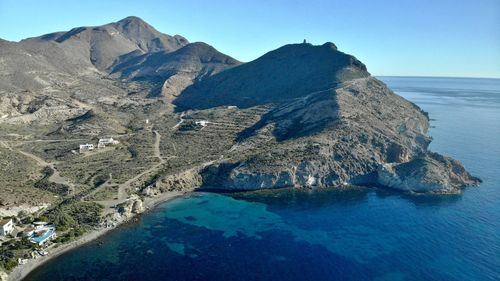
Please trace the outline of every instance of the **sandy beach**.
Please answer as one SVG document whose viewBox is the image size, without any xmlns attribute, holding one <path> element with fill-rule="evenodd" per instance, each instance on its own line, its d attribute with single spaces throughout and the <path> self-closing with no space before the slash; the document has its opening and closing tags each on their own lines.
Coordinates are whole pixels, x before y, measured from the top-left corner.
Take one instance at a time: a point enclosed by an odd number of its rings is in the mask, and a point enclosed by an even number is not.
<svg viewBox="0 0 500 281">
<path fill-rule="evenodd" d="M 115 227 L 107 228 L 102 227 L 88 232 L 78 239 L 74 241 L 65 244 L 61 244 L 57 247 L 49 247 L 48 249 L 49 255 L 35 259 L 29 259 L 28 263 L 23 265 L 19 265 L 9 274 L 8 281 L 19 281 L 26 277 L 30 272 L 52 259 L 64 253 L 94 240 L 98 238 L 112 230 L 117 228 L 121 224 L 128 222 L 134 217 L 138 215 L 142 215 L 143 213 L 134 215 L 131 219 L 122 222 Z M 159 196 L 145 198 L 143 205 L 146 212 L 152 209 L 159 204 L 190 193 L 190 191 L 174 191 L 157 195 Z"/>
</svg>

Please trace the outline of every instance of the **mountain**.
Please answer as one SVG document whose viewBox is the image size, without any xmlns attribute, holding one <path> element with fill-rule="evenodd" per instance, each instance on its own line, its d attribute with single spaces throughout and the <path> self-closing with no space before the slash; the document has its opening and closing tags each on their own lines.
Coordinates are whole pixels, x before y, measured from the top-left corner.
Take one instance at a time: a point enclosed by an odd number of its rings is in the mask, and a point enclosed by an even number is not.
<svg viewBox="0 0 500 281">
<path fill-rule="evenodd" d="M 336 46 L 329 42 L 319 46 L 314 46 L 308 43 L 287 45 L 270 52 L 255 60 L 215 75 L 186 89 L 183 93 L 174 103 L 182 108 L 208 108 L 223 105 L 235 105 L 239 107 L 249 107 L 261 104 L 289 100 L 315 92 L 333 88 L 347 80 L 369 76 L 365 65 L 354 57 L 338 51 Z"/>
<path fill-rule="evenodd" d="M 252 62 L 242 63 L 203 42 L 190 43 L 183 36 L 163 34 L 137 17 L 128 17 L 119 21 L 96 27 L 81 27 L 14 42 L 0 40 L 0 151 L 6 167 L 0 171 L 0 214 L 11 214 L 12 206 L 29 206 L 22 210 L 83 200 L 112 202 L 115 206 L 131 196 L 154 196 L 163 192 L 198 189 L 248 190 L 286 187 L 309 188 L 334 188 L 349 185 L 368 185 L 414 192 L 457 193 L 465 186 L 477 185 L 480 181 L 469 174 L 459 162 L 427 150 L 431 139 L 427 134 L 429 123 L 428 115 L 415 105 L 394 93 L 383 83 L 370 75 L 365 65 L 353 56 L 340 51 L 330 42 L 317 46 L 309 44 L 289 44 L 267 53 Z M 98 139 L 111 136 L 119 140 L 117 147 L 79 153 L 79 144 L 96 143 Z"/>
<path fill-rule="evenodd" d="M 73 119 L 87 112 L 92 106 L 82 106 L 82 102 L 104 98 L 113 99 L 114 94 L 124 89 L 116 89 L 115 79 L 144 82 L 138 88 L 153 96 L 163 94 L 170 99 L 194 81 L 211 75 L 238 64 L 238 61 L 219 52 L 214 48 L 204 43 L 190 43 L 183 37 L 178 35 L 172 36 L 161 33 L 138 17 L 128 17 L 117 22 L 95 27 L 78 27 L 66 32 L 58 32 L 23 40 L 19 43 L 0 40 L 0 59 L 2 66 L 0 77 L 0 93 L 4 93 L 0 105 L 6 122 L 30 122 L 37 120 L 43 123 L 50 123 Z M 70 94 L 69 88 L 74 89 L 79 88 L 78 97 L 74 94 Z M 100 116 L 94 112 L 93 116 Z"/>
<path fill-rule="evenodd" d="M 161 200 L 163 193 L 179 194 L 195 190 L 229 191 L 286 188 L 310 189 L 345 188 L 361 185 L 401 191 L 407 193 L 457 194 L 466 186 L 476 186 L 482 181 L 471 175 L 459 161 L 429 150 L 429 115 L 419 107 L 399 96 L 368 72 L 367 67 L 353 56 L 340 51 L 330 42 L 317 46 L 309 44 L 289 44 L 267 53 L 253 61 L 244 64 L 203 42 L 190 43 L 183 37 L 163 34 L 137 17 L 129 17 L 117 22 L 95 27 L 81 27 L 14 42 L 0 40 L 0 190 L 0 217 L 17 217 L 16 221 L 49 220 L 62 229 L 107 229 L 123 222 L 144 210 L 144 204 Z M 9 246 L 4 264 L 14 264 L 25 255 Z M 74 232 L 63 233 L 60 241 L 73 240 Z"/>
<path fill-rule="evenodd" d="M 319 46 L 304 43 L 287 45 L 270 52 L 251 62 L 234 67 L 207 78 L 186 88 L 174 102 L 178 110 L 204 110 L 225 107 L 251 108 L 267 106 L 268 110 L 260 116 L 257 122 L 238 133 L 236 143 L 228 160 L 208 167 L 202 172 L 204 188 L 227 189 L 250 189 L 309 186 L 314 187 L 341 186 L 345 184 L 368 185 L 377 185 L 418 192 L 456 192 L 462 185 L 477 185 L 477 180 L 461 168 L 461 164 L 426 150 L 431 139 L 426 135 L 429 124 L 428 115 L 415 105 L 394 93 L 383 83 L 370 75 L 365 65 L 354 57 L 339 51 L 334 44 L 329 42 Z"/>
<path fill-rule="evenodd" d="M 184 89 L 195 81 L 200 81 L 205 78 L 237 65 L 242 64 L 233 58 L 221 53 L 211 46 L 205 43 L 199 42 L 188 44 L 173 52 L 162 51 L 153 53 L 148 53 L 140 55 L 132 54 L 134 55 L 121 58 L 113 65 L 111 72 L 111 76 L 123 79 L 160 81 L 162 87 L 161 92 L 166 97 L 173 98 L 179 95 Z"/>
<path fill-rule="evenodd" d="M 40 89 L 45 87 L 60 76 L 66 73 L 74 76 L 108 74 L 112 65 L 119 60 L 123 61 L 123 57 L 131 58 L 137 56 L 158 52 L 168 53 L 183 47 L 189 43 L 185 38 L 179 35 L 172 36 L 161 33 L 139 18 L 135 17 L 128 17 L 117 22 L 95 27 L 78 27 L 66 32 L 58 32 L 23 40 L 18 43 L 2 40 L 0 53 L 4 66 L 4 74 L 2 78 L 11 77 L 1 81 L 5 88 L 14 89 Z M 40 75 L 35 76 L 35 72 Z"/>
<path fill-rule="evenodd" d="M 56 42 L 62 48 L 66 50 L 71 51 L 71 55 L 79 57 L 83 60 L 88 60 L 99 70 L 104 71 L 113 64 L 113 62 L 121 56 L 132 52 L 147 53 L 161 51 L 172 52 L 189 43 L 184 37 L 177 35 L 171 36 L 161 33 L 138 17 L 128 17 L 117 22 L 95 27 L 78 27 L 66 32 L 61 32 L 53 33 L 42 36 L 21 41 L 21 44 L 25 46 L 34 46 L 36 50 L 38 44 L 49 42 Z"/>
</svg>

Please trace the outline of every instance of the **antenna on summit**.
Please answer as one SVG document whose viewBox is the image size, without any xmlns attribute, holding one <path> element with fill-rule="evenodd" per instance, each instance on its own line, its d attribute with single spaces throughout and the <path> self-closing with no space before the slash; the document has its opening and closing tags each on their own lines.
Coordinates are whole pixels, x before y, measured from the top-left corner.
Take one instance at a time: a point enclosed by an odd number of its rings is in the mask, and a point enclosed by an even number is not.
<svg viewBox="0 0 500 281">
<path fill-rule="evenodd" d="M 306 44 L 307 43 L 305 38 L 303 41 L 303 44 Z"/>
</svg>

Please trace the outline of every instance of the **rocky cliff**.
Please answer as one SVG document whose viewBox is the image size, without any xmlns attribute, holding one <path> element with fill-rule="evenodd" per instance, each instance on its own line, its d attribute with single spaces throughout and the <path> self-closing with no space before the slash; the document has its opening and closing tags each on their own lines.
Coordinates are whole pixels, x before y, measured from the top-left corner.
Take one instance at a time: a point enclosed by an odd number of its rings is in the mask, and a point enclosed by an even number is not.
<svg viewBox="0 0 500 281">
<path fill-rule="evenodd" d="M 455 193 L 466 185 L 477 185 L 479 181 L 466 172 L 460 163 L 427 150 L 430 139 L 427 135 L 429 124 L 428 115 L 415 105 L 392 92 L 384 83 L 369 75 L 364 65 L 352 56 L 339 52 L 332 43 L 319 46 L 304 44 L 289 45 L 271 52 L 252 62 L 224 71 L 186 89 L 174 103 L 181 108 L 201 109 L 221 106 L 256 107 L 269 104 L 271 108 L 260 120 L 239 133 L 237 139 L 237 147 L 233 150 L 231 159 L 207 167 L 202 171 L 204 188 L 243 190 L 289 187 L 341 187 L 353 184 L 360 185 L 374 185 L 415 192 Z"/>
</svg>

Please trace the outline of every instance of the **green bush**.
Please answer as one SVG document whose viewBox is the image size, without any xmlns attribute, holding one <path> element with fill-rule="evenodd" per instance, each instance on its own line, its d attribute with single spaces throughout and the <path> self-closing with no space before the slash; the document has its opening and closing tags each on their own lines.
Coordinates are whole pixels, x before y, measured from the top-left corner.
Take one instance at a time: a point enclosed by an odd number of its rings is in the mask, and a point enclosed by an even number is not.
<svg viewBox="0 0 500 281">
<path fill-rule="evenodd" d="M 69 204 L 65 205 L 61 205 L 47 213 L 48 220 L 52 222 L 56 225 L 59 230 L 64 231 L 71 228 L 77 228 L 80 226 L 93 226 L 97 225 L 100 221 L 100 217 L 103 207 L 95 202 L 76 202 Z"/>
<path fill-rule="evenodd" d="M 0 262 L 0 266 L 7 270 L 8 271 L 10 271 L 19 264 L 17 262 L 15 259 L 5 259 L 7 260 L 3 260 Z"/>
</svg>

